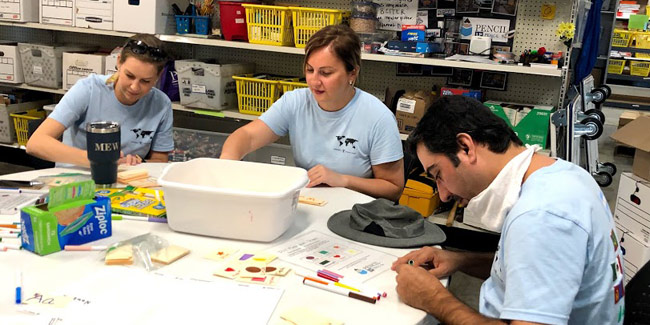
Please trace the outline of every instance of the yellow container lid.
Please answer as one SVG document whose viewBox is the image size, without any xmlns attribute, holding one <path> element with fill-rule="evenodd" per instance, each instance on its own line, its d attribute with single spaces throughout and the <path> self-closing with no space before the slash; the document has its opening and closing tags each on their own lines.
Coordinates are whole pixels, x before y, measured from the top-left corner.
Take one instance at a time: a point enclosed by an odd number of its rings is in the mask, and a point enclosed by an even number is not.
<svg viewBox="0 0 650 325">
<path fill-rule="evenodd" d="M 434 193 L 434 189 L 430 186 L 421 182 L 416 181 L 409 178 L 406 183 L 405 190 L 404 188 L 403 194 L 408 195 L 412 197 L 431 198 Z"/>
</svg>

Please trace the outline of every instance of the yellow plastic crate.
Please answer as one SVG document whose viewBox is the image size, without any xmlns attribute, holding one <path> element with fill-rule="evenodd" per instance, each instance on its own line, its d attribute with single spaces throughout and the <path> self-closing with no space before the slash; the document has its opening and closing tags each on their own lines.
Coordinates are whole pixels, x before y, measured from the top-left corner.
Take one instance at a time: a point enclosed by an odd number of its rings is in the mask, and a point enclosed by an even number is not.
<svg viewBox="0 0 650 325">
<path fill-rule="evenodd" d="M 634 56 L 637 58 L 641 58 L 650 59 L 650 53 L 640 53 L 636 52 Z"/>
<path fill-rule="evenodd" d="M 650 33 L 646 32 L 638 32 L 635 37 L 636 43 L 636 47 L 639 48 L 646 49 L 650 49 Z"/>
<path fill-rule="evenodd" d="M 250 43 L 281 46 L 293 46 L 292 18 L 291 11 L 288 7 L 264 5 L 248 4 L 242 4 L 246 11 L 248 38 Z"/>
<path fill-rule="evenodd" d="M 279 81 L 280 86 L 281 85 L 282 89 L 282 93 L 286 93 L 286 92 L 301 88 L 306 88 L 308 87 L 307 83 L 298 81 L 299 80 L 283 80 Z"/>
<path fill-rule="evenodd" d="M 630 74 L 636 76 L 647 77 L 650 71 L 650 62 L 648 61 L 637 61 L 633 60 L 631 61 L 630 62 Z"/>
<path fill-rule="evenodd" d="M 625 67 L 626 60 L 613 59 L 609 59 L 609 62 L 607 70 L 609 74 L 622 74 Z"/>
<path fill-rule="evenodd" d="M 246 74 L 232 77 L 236 82 L 236 90 L 238 101 L 238 109 L 241 114 L 261 115 L 281 96 L 280 85 L 279 83 L 282 78 L 265 75 L 261 76 L 255 76 L 251 74 Z"/>
<path fill-rule="evenodd" d="M 324 27 L 331 25 L 335 25 L 343 23 L 350 16 L 350 12 L 348 11 L 332 9 L 312 8 L 300 7 L 288 7 L 291 9 L 293 17 L 293 26 L 295 47 L 300 48 L 304 48 L 311 36 Z"/>
<path fill-rule="evenodd" d="M 634 37 L 635 32 L 629 31 L 627 30 L 615 29 L 613 34 L 612 41 L 612 46 L 615 47 L 627 47 L 630 45 L 631 41 Z"/>
<path fill-rule="evenodd" d="M 45 118 L 46 112 L 42 110 L 33 109 L 26 112 L 16 113 L 9 114 L 13 117 L 14 125 L 19 145 L 26 145 L 28 141 L 29 135 L 29 120 L 40 120 Z"/>
</svg>

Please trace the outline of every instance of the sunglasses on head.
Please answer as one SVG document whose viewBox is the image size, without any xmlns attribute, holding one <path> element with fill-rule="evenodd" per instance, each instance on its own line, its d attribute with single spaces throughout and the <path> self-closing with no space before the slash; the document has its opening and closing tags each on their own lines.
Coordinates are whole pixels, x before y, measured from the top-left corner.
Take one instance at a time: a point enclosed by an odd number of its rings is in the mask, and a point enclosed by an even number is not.
<svg viewBox="0 0 650 325">
<path fill-rule="evenodd" d="M 151 47 L 147 45 L 142 41 L 136 40 L 129 40 L 126 45 L 126 47 L 130 48 L 134 53 L 139 54 L 148 54 L 155 61 L 164 61 L 167 57 L 166 53 L 162 49 L 155 47 Z"/>
</svg>

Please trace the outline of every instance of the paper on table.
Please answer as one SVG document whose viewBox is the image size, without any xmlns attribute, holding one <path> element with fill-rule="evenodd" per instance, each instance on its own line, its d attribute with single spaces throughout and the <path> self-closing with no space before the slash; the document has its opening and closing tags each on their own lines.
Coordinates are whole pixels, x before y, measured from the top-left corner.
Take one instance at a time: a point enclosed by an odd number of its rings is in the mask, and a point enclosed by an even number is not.
<svg viewBox="0 0 650 325">
<path fill-rule="evenodd" d="M 285 243 L 267 250 L 276 254 L 280 259 L 313 271 L 326 269 L 354 280 L 364 282 L 383 272 L 388 271 L 397 257 L 392 255 L 375 250 L 341 238 L 333 237 L 317 231 L 312 231 L 303 235 L 294 237 Z"/>
<path fill-rule="evenodd" d="M 218 281 L 212 282 L 180 278 L 128 268 L 110 267 L 93 273 L 56 293 L 74 298 L 72 302 L 57 315 L 66 324 L 179 324 L 186 323 L 189 315 L 193 319 L 214 320 L 224 324 L 263 324 L 267 323 L 283 293 L 283 289 Z M 24 306 L 25 310 L 43 315 L 56 312 L 55 308 L 32 306 Z M 74 303 L 81 300 L 85 303 Z"/>
<path fill-rule="evenodd" d="M 36 202 L 36 200 L 42 196 L 42 194 L 28 193 L 10 193 L 0 192 L 0 215 L 12 215 L 18 212 L 20 208 Z"/>
</svg>

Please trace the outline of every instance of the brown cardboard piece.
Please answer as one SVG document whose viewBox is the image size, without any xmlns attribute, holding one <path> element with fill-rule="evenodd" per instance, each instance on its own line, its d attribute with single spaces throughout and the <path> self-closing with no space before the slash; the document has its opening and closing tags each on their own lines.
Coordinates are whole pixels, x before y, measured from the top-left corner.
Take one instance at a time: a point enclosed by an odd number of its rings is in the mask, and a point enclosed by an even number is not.
<svg viewBox="0 0 650 325">
<path fill-rule="evenodd" d="M 616 132 L 610 136 L 615 140 L 632 147 L 636 148 L 632 169 L 634 174 L 650 181 L 650 117 L 646 116 L 640 116 L 616 131 Z"/>
<path fill-rule="evenodd" d="M 434 99 L 430 92 L 424 90 L 412 91 L 408 91 L 399 99 L 396 110 L 396 118 L 398 123 L 399 131 L 406 134 L 410 133 L 416 126 L 419 121 L 423 116 L 433 101 Z"/>
</svg>

